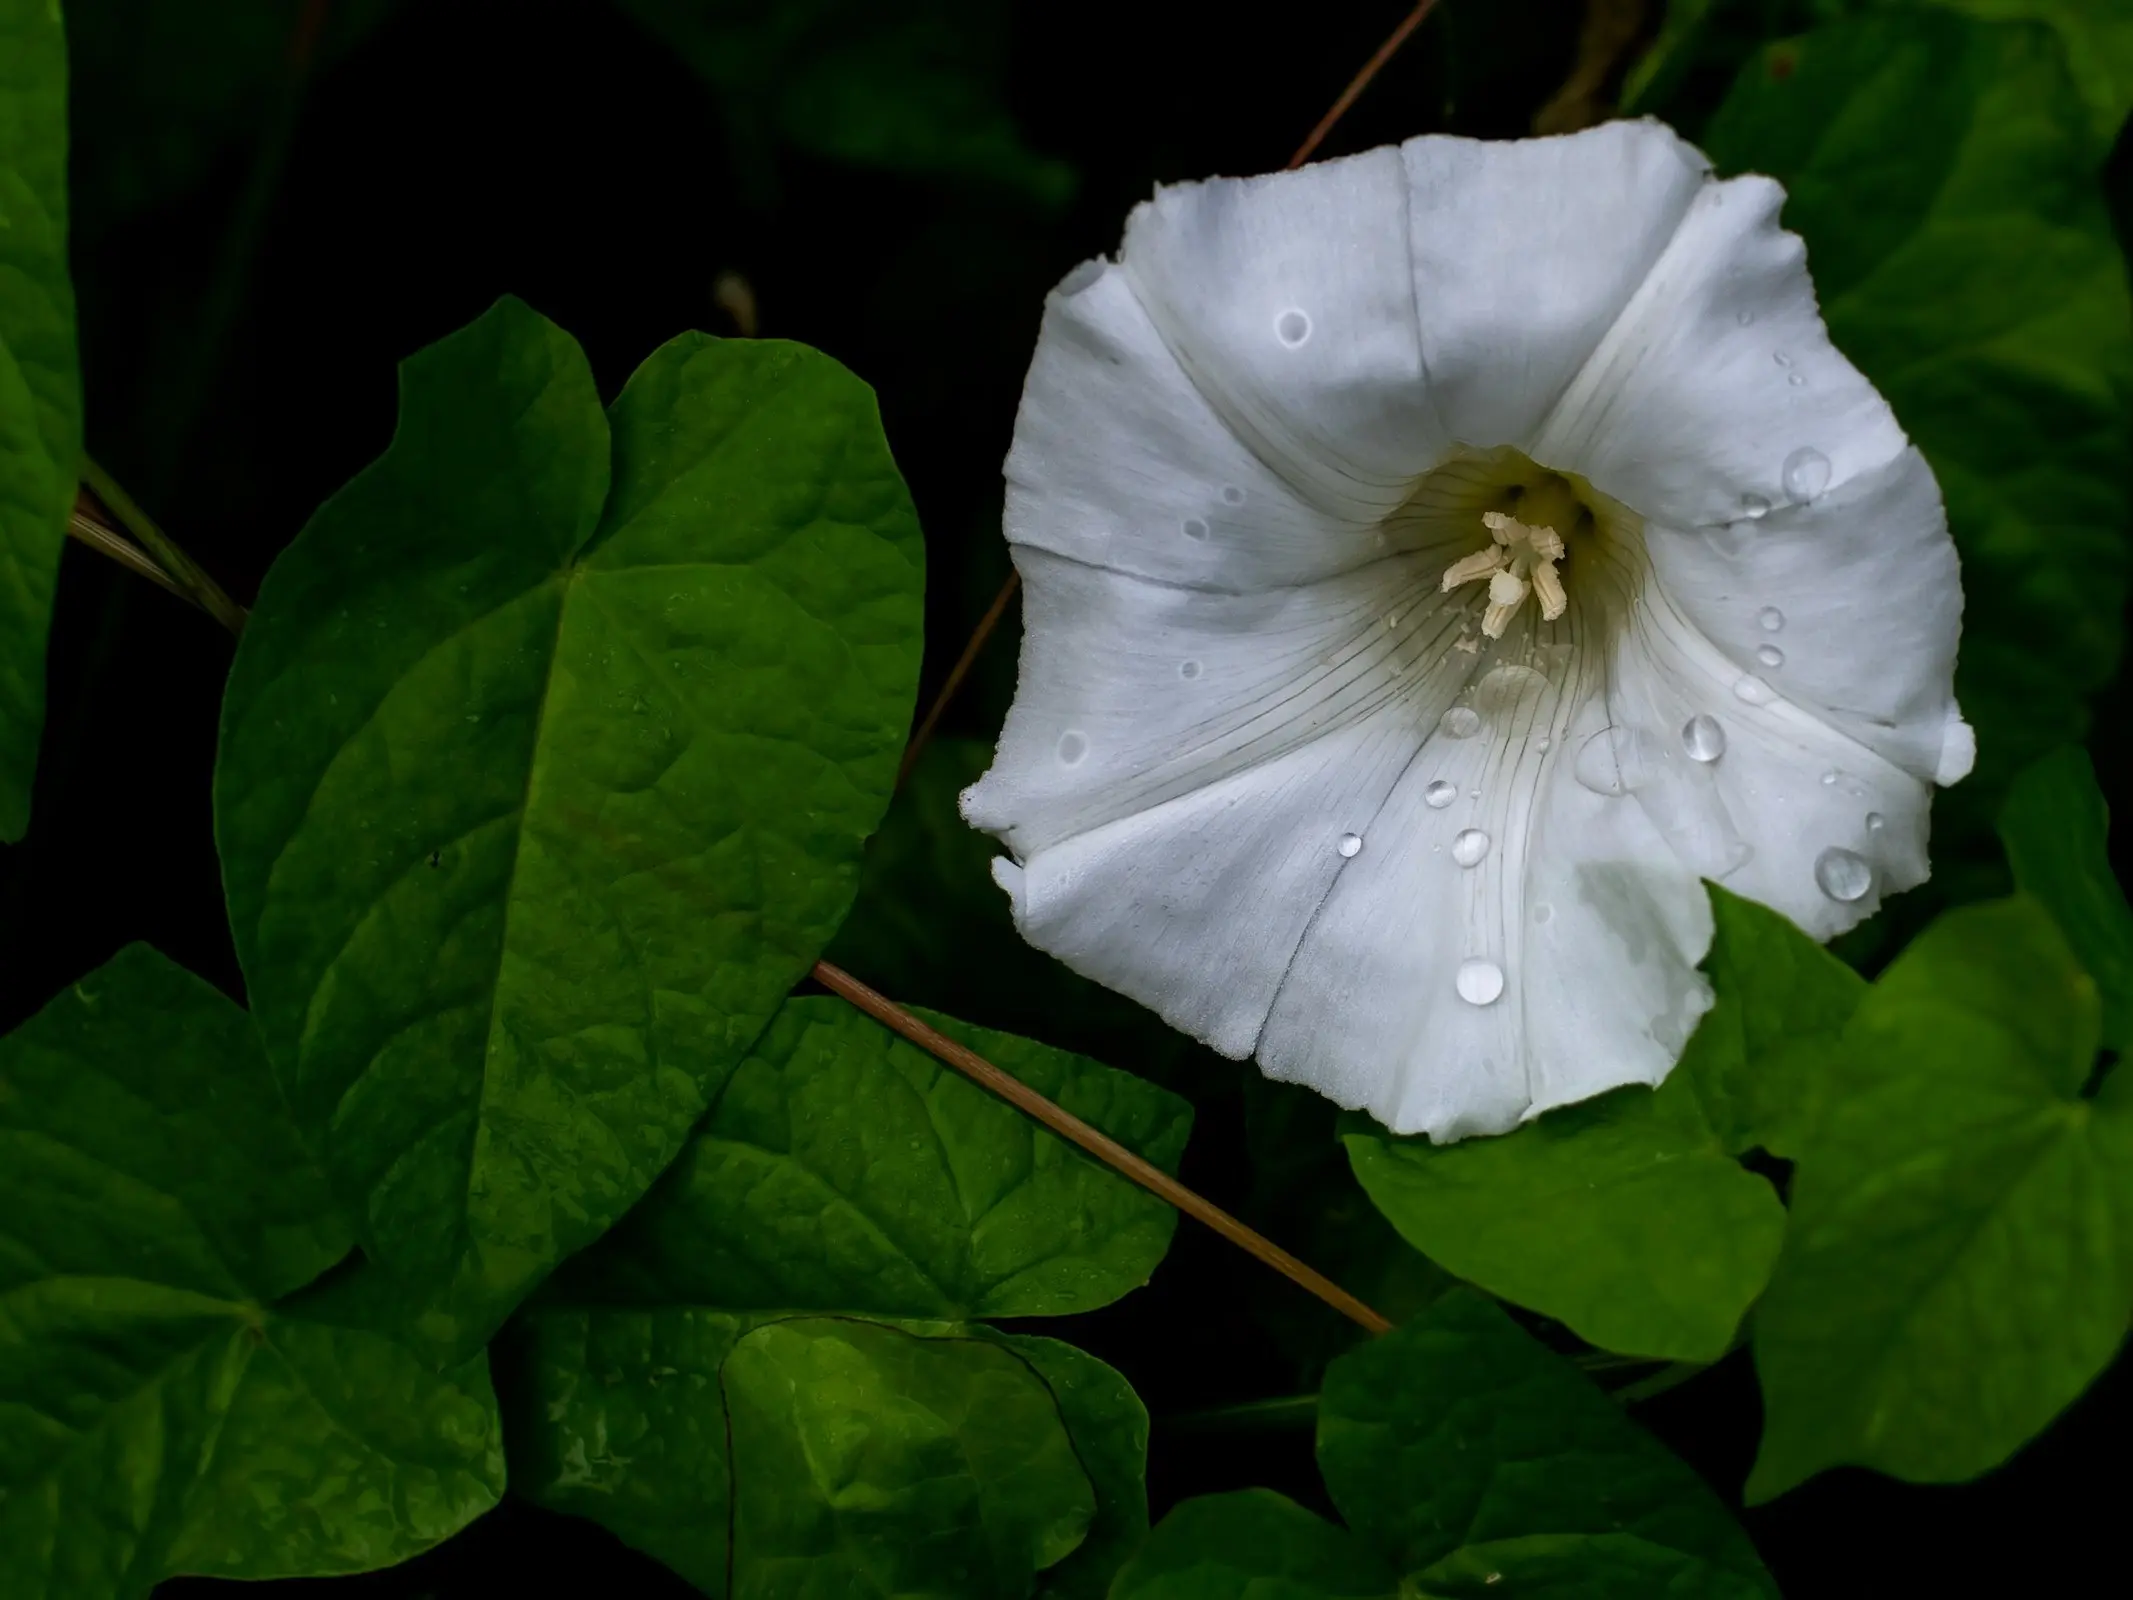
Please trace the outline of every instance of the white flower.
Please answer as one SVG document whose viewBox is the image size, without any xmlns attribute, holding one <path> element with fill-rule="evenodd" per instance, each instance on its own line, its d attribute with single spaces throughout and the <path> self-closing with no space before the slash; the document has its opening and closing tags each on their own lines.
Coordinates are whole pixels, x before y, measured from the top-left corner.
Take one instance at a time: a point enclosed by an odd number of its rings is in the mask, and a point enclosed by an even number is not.
<svg viewBox="0 0 2133 1600">
<path fill-rule="evenodd" d="M 1825 939 L 1924 877 L 1930 788 L 1967 772 L 1973 744 L 1951 698 L 1961 593 L 1936 483 L 1881 399 L 1826 337 L 1797 238 L 1777 227 L 1781 189 L 1762 177 L 1718 182 L 1696 150 L 1649 121 L 1512 144 L 1429 137 L 1294 173 L 1169 187 L 1132 214 L 1119 261 L 1085 264 L 1050 297 L 1007 465 L 1006 531 L 1027 590 L 1020 686 L 991 771 L 964 795 L 964 815 L 1011 851 L 995 868 L 1026 938 L 1226 1053 L 1437 1140 L 1493 1131 L 1616 1085 L 1661 1081 L 1710 999 L 1696 966 L 1712 935 L 1703 877 L 1774 907 Z"/>
</svg>

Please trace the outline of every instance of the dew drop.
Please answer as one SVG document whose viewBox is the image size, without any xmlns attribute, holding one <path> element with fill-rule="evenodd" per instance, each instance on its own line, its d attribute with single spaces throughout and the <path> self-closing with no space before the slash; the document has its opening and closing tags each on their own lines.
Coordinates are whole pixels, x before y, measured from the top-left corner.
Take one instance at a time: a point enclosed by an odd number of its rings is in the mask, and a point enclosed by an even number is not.
<svg viewBox="0 0 2133 1600">
<path fill-rule="evenodd" d="M 1794 371 L 1788 378 L 1788 385 L 1796 387 L 1804 387 L 1807 381 L 1803 374 Z"/>
<path fill-rule="evenodd" d="M 1786 457 L 1781 470 L 1781 480 L 1786 494 L 1796 501 L 1811 501 L 1827 487 L 1831 474 L 1831 464 L 1826 456 L 1811 447 L 1802 447 Z"/>
<path fill-rule="evenodd" d="M 1549 735 L 1542 735 L 1536 741 L 1535 747 L 1538 753 L 1545 753 L 1551 748 L 1552 740 Z"/>
<path fill-rule="evenodd" d="M 1179 671 L 1180 677 L 1187 680 L 1197 679 L 1201 675 L 1202 667 L 1200 661 L 1188 659 L 1180 664 Z"/>
<path fill-rule="evenodd" d="M 1451 853 L 1455 862 L 1462 867 L 1474 867 L 1487 855 L 1490 846 L 1489 836 L 1482 830 L 1470 828 L 1461 831 L 1453 840 Z"/>
<path fill-rule="evenodd" d="M 1885 825 L 1885 820 L 1881 814 L 1869 812 L 1865 818 L 1865 825 L 1869 832 L 1881 832 Z"/>
<path fill-rule="evenodd" d="M 1760 520 L 1768 514 L 1771 508 L 1770 502 L 1760 494 L 1749 493 L 1742 495 L 1740 503 L 1742 516 L 1748 520 Z"/>
<path fill-rule="evenodd" d="M 1872 868 L 1861 856 L 1840 846 L 1826 849 L 1817 857 L 1814 867 L 1814 876 L 1820 889 L 1832 899 L 1845 903 L 1855 902 L 1864 896 L 1872 886 Z"/>
<path fill-rule="evenodd" d="M 1062 764 L 1075 765 L 1084 758 L 1088 750 L 1088 740 L 1082 732 L 1070 730 L 1061 736 L 1056 747 L 1057 757 Z"/>
<path fill-rule="evenodd" d="M 1738 325 L 1744 327 L 1752 325 L 1755 320 L 1755 314 L 1749 310 L 1742 310 L 1736 314 L 1736 321 Z"/>
<path fill-rule="evenodd" d="M 1734 682 L 1733 691 L 1736 698 L 1749 705 L 1760 706 L 1769 704 L 1776 699 L 1776 694 L 1765 680 L 1755 674 L 1745 674 Z"/>
<path fill-rule="evenodd" d="M 1681 729 L 1682 748 L 1692 760 L 1705 763 L 1716 761 L 1724 754 L 1727 742 L 1724 728 L 1711 716 L 1699 713 L 1688 720 Z"/>
<path fill-rule="evenodd" d="M 1791 367 L 1792 359 L 1785 351 L 1773 351 L 1773 360 L 1779 367 Z"/>
<path fill-rule="evenodd" d="M 1344 858 L 1353 858 L 1360 852 L 1363 842 L 1360 835 L 1351 832 L 1341 835 L 1336 847 L 1338 854 Z"/>
<path fill-rule="evenodd" d="M 1189 518 L 1182 523 L 1182 531 L 1187 538 L 1204 541 L 1208 535 L 1208 526 L 1205 521 L 1197 518 Z"/>
<path fill-rule="evenodd" d="M 1450 805 L 1457 796 L 1457 790 L 1455 785 L 1444 779 L 1431 781 L 1426 787 L 1424 793 L 1425 803 L 1432 809 L 1440 810 Z"/>
<path fill-rule="evenodd" d="M 1775 606 L 1766 606 L 1755 614 L 1755 619 L 1765 633 L 1782 633 L 1785 627 L 1785 614 Z"/>
<path fill-rule="evenodd" d="M 1834 786 L 1839 780 L 1840 774 L 1835 768 L 1822 773 L 1820 781 L 1824 786 Z"/>
<path fill-rule="evenodd" d="M 1484 1006 L 1494 1003 L 1502 994 L 1505 982 L 1503 970 L 1494 962 L 1480 958 L 1472 958 L 1462 962 L 1455 975 L 1455 989 L 1461 999 L 1476 1006 Z"/>
<path fill-rule="evenodd" d="M 1448 737 L 1462 739 L 1470 737 L 1480 730 L 1481 722 L 1480 715 L 1469 706 L 1453 706 L 1445 711 L 1440 718 L 1439 727 Z"/>
<path fill-rule="evenodd" d="M 1573 775 L 1584 788 L 1606 797 L 1616 797 L 1637 790 L 1648 780 L 1656 764 L 1663 759 L 1663 753 L 1652 748 L 1656 742 L 1649 735 L 1610 726 L 1590 736 L 1581 746 L 1573 764 Z"/>
<path fill-rule="evenodd" d="M 1553 906 L 1543 901 L 1534 907 L 1533 919 L 1536 924 L 1545 924 L 1553 920 L 1554 912 Z"/>
<path fill-rule="evenodd" d="M 1756 653 L 1758 662 L 1766 668 L 1775 669 L 1783 666 L 1785 659 L 1783 651 L 1775 645 L 1766 644 L 1758 648 Z"/>
<path fill-rule="evenodd" d="M 1275 329 L 1277 337 L 1284 346 L 1295 348 L 1306 342 L 1310 336 L 1312 325 L 1309 316 L 1301 310 L 1292 309 L 1283 312 L 1276 320 Z"/>
<path fill-rule="evenodd" d="M 1243 504 L 1247 498 L 1245 490 L 1235 485 L 1225 485 L 1221 492 L 1221 497 L 1225 503 L 1234 506 Z"/>
</svg>

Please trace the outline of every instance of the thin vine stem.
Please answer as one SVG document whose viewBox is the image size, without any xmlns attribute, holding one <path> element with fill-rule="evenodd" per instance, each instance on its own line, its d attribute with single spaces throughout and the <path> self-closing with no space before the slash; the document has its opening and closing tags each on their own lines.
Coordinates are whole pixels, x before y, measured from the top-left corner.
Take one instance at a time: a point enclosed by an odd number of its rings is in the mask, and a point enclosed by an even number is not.
<svg viewBox="0 0 2133 1600">
<path fill-rule="evenodd" d="M 837 967 L 819 960 L 812 969 L 815 979 L 834 994 L 1004 1100 L 1278 1272 L 1374 1335 L 1390 1331 L 1392 1322 L 1318 1272 L 1157 1167 Z"/>
<path fill-rule="evenodd" d="M 171 577 L 134 543 L 96 519 L 84 509 L 85 501 L 78 501 L 69 518 L 67 532 L 73 538 L 131 571 L 199 608 L 199 601 Z"/>
<path fill-rule="evenodd" d="M 99 503 L 110 511 L 171 580 L 233 634 L 241 634 L 249 615 L 245 608 L 230 598 L 207 572 L 168 537 L 111 476 L 92 459 L 84 457 L 81 478 Z"/>
<path fill-rule="evenodd" d="M 973 629 L 955 665 L 941 685 L 906 748 L 898 775 L 898 787 L 913 767 L 1011 604 L 1020 586 L 1019 573 L 1011 570 L 995 597 Z M 1434 10 L 1439 0 L 1419 0 L 1351 80 L 1283 168 L 1292 172 L 1306 163 L 1384 67 Z"/>
</svg>

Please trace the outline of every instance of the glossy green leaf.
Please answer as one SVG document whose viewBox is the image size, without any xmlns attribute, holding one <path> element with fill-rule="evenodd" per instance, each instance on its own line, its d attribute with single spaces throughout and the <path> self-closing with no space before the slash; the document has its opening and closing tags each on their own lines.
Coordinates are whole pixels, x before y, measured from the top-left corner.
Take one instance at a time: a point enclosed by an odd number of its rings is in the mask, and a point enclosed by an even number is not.
<svg viewBox="0 0 2133 1600">
<path fill-rule="evenodd" d="M 1742 1530 L 1695 1473 L 1625 1417 L 1619 1406 L 1563 1361 L 1521 1332 L 1498 1307 L 1468 1290 L 1444 1296 L 1421 1318 L 1336 1360 L 1322 1391 L 1317 1455 L 1333 1500 L 1354 1529 L 1389 1553 L 1403 1572 L 1429 1568 L 1461 1550 L 1540 1535 L 1630 1535 L 1708 1566 L 1714 1581 L 1693 1593 L 1774 1597 L 1775 1590 Z"/>
<path fill-rule="evenodd" d="M 915 176 L 966 179 L 1020 192 L 1046 206 L 1062 205 L 1074 190 L 1072 169 L 1029 151 L 1004 107 L 999 86 L 1008 11 L 994 0 L 870 0 L 620 0 L 625 9 L 717 90 L 746 137 L 775 135 L 819 156 Z"/>
<path fill-rule="evenodd" d="M 1443 1145 L 1392 1136 L 1370 1119 L 1351 1114 L 1341 1124 L 1351 1162 L 1367 1194 L 1413 1246 L 1460 1278 L 1561 1321 L 1601 1349 L 1674 1360 L 1709 1361 L 1724 1353 L 1778 1258 L 1786 1219 L 1774 1189 L 1735 1159 L 1752 1146 L 1792 1154 L 1818 1072 L 1863 986 L 1858 978 L 1776 913 L 1713 888 L 1716 935 L 1705 965 L 1717 997 L 1669 1079 L 1655 1091 L 1632 1086 L 1551 1112 L 1506 1136 Z"/>
<path fill-rule="evenodd" d="M 2133 1040 L 2133 911 L 2114 873 L 2107 846 L 2109 812 L 2086 752 L 2071 745 L 2035 763 L 2018 775 L 2000 815 L 2000 831 L 2018 887 L 2041 903 L 2051 914 L 2100 992 L 2103 1047 L 2123 1051 Z"/>
<path fill-rule="evenodd" d="M 1770 48 L 1750 64 L 1704 136 L 1722 168 L 1769 173 L 1787 185 L 1786 223 L 1804 237 L 1831 336 L 1878 387 L 1935 469 L 1962 557 L 1966 604 L 1957 690 L 1980 739 L 1979 771 L 1939 808 L 1957 832 L 1981 828 L 2000 788 L 2033 756 L 2081 734 L 2088 697 L 2109 679 L 2118 660 L 2128 567 L 2125 439 L 2133 421 L 2133 318 L 2124 264 L 2096 183 L 2097 150 L 2058 38 L 2042 27 L 1984 23 L 1937 9 L 1875 12 Z"/>
<path fill-rule="evenodd" d="M 515 1484 L 539 1504 L 588 1516 L 669 1565 L 709 1595 L 925 1595 L 957 1600 L 1030 1594 L 1034 1574 L 1062 1563 L 1092 1534 L 1109 1537 L 1093 1476 L 1117 1480 L 1116 1462 L 1083 1463 L 1104 1432 L 1145 1426 L 1145 1418 L 1115 1416 L 1124 1382 L 1085 1356 L 1032 1355 L 1020 1342 L 944 1323 L 895 1325 L 867 1318 L 616 1309 L 533 1311 L 513 1325 Z"/>
<path fill-rule="evenodd" d="M 1146 1281 L 1168 1248 L 1176 1212 L 837 998 L 788 1002 L 646 1202 L 569 1273 L 565 1293 L 582 1298 L 729 1309 L 800 1308 L 941 1319 L 1068 1314 L 1105 1305 Z M 1191 1122 L 1186 1102 L 1134 1077 L 1032 1042 L 925 1013 L 926 1019 L 1155 1163 L 1174 1170 Z"/>
<path fill-rule="evenodd" d="M 26 829 L 44 712 L 45 650 L 60 553 L 76 489 L 81 448 L 82 400 L 75 344 L 75 312 L 67 258 L 67 54 L 56 0 L 0 0 L 0 842 L 18 841 Z"/>
<path fill-rule="evenodd" d="M 1113 1600 L 1382 1600 L 1390 1600 L 1399 1590 L 1397 1575 L 1367 1543 L 1270 1490 L 1249 1490 L 1187 1499 L 1163 1519 L 1140 1554 L 1125 1568 L 1112 1592 Z"/>
<path fill-rule="evenodd" d="M 322 1323 L 289 1295 L 344 1254 L 349 1237 L 287 1114 L 245 1013 L 144 946 L 131 946 L 0 1043 L 0 1593 L 73 1600 L 134 1600 L 167 1574 L 196 1572 L 248 1577 L 349 1572 L 395 1563 L 444 1538 L 495 1502 L 502 1489 L 499 1429 L 482 1362 L 441 1377 L 378 1333 Z"/>
<path fill-rule="evenodd" d="M 1830 1465 L 1860 1464 L 1919 1481 L 1959 1481 L 1995 1466 L 2051 1420 L 2117 1352 L 2133 1312 L 2133 1087 L 2121 1067 L 2087 1096 L 2099 1035 L 2096 990 L 2042 907 L 2022 897 L 1947 913 L 1916 940 L 1861 1001 L 1836 1064 L 1845 1091 L 1828 1096 L 1795 1174 L 1786 1251 L 1755 1321 L 1755 1356 L 1765 1395 L 1766 1431 L 1748 1494 L 1766 1500 Z"/>
<path fill-rule="evenodd" d="M 1076 1454 L 1090 1481 L 1096 1503 L 1084 1540 L 1064 1560 L 1044 1573 L 1036 1590 L 1040 1600 L 1104 1600 L 1121 1565 L 1141 1547 L 1149 1531 L 1145 1477 L 1149 1432 L 1148 1412 L 1123 1375 L 1076 1347 L 1058 1340 L 1020 1335 L 994 1335 L 1026 1362 L 1052 1391 Z"/>
<path fill-rule="evenodd" d="M 914 690 L 920 623 L 919 535 L 868 390 L 840 366 L 803 346 L 683 336 L 652 355 L 604 417 L 576 343 L 509 299 L 403 367 L 401 424 L 389 451 L 323 507 L 269 574 L 231 673 L 216 780 L 217 825 L 236 941 L 275 1071 L 378 1263 L 406 1284 L 424 1337 L 451 1352 L 473 1348 L 557 1261 L 595 1236 L 648 1186 L 847 909 L 863 840 L 885 805 Z"/>
</svg>

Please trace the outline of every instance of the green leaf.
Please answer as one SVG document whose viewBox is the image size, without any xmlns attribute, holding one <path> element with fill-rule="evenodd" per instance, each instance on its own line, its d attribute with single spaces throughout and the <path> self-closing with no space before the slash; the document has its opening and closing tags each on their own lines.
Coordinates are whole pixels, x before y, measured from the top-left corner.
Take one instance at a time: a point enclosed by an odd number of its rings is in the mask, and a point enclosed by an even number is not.
<svg viewBox="0 0 2133 1600">
<path fill-rule="evenodd" d="M 1368 1195 L 1414 1247 L 1460 1278 L 1561 1321 L 1601 1349 L 1673 1360 L 1710 1361 L 1723 1354 L 1777 1261 L 1786 1219 L 1770 1184 L 1734 1158 L 1754 1146 L 1793 1155 L 1819 1071 L 1864 984 L 1780 915 L 1713 887 L 1715 937 L 1705 965 L 1717 997 L 1673 1072 L 1656 1091 L 1633 1086 L 1549 1113 L 1508 1135 L 1441 1146 L 1394 1136 L 1361 1115 L 1342 1119 L 1350 1162 Z"/>
<path fill-rule="evenodd" d="M 1747 68 L 1704 138 L 1722 168 L 1770 173 L 1788 186 L 1787 223 L 1805 238 L 1830 334 L 1881 391 L 1936 470 L 1962 557 L 1966 607 L 1957 689 L 1981 740 L 1978 776 L 1947 796 L 1941 834 L 1981 831 L 1998 791 L 2026 761 L 2082 732 L 2088 697 L 2110 679 L 2118 659 L 2127 574 L 2128 477 L 2123 444 L 2133 420 L 2133 319 L 2123 262 L 2097 186 L 2094 135 L 2056 39 L 2042 27 L 1981 23 L 1941 9 L 1876 12 L 1771 48 Z"/>
<path fill-rule="evenodd" d="M 1072 1314 L 1105 1305 L 1147 1280 L 1169 1245 L 1176 1212 L 837 998 L 789 1001 L 645 1203 L 568 1274 L 562 1293 L 590 1299 L 731 1309 L 798 1308 L 941 1319 Z M 922 1012 L 928 1021 L 1158 1165 L 1174 1170 L 1191 1123 L 1187 1103 L 1140 1079 L 1031 1042 Z"/>
<path fill-rule="evenodd" d="M 777 136 L 819 156 L 907 175 L 964 179 L 1015 191 L 1048 208 L 1065 204 L 1076 186 L 1071 168 L 1029 151 L 1003 105 L 999 87 L 1008 10 L 992 0 L 623 0 L 623 8 L 717 90 L 746 137 Z"/>
<path fill-rule="evenodd" d="M 2133 912 L 2113 872 L 2107 846 L 2109 812 L 2086 752 L 2071 745 L 2030 766 L 2017 777 L 2000 816 L 2000 830 L 2018 886 L 2046 907 L 2098 988 L 2102 1002 L 2102 1046 L 2123 1051 L 2133 1040 Z"/>
<path fill-rule="evenodd" d="M 351 1572 L 394 1563 L 446 1537 L 496 1501 L 502 1489 L 499 1432 L 482 1362 L 440 1378 L 381 1335 L 319 1324 L 300 1302 L 277 1304 L 344 1254 L 349 1237 L 286 1112 L 245 1013 L 144 946 L 131 946 L 0 1043 L 0 1592 L 71 1600 L 134 1600 L 164 1576 L 191 1571 L 243 1577 Z"/>
<path fill-rule="evenodd" d="M 2122 1069 L 2085 1096 L 2099 1038 L 2096 989 L 2041 906 L 2019 897 L 1945 914 L 1914 942 L 1862 999 L 1836 1065 L 1846 1089 L 1828 1098 L 1795 1173 L 1785 1253 L 1756 1319 L 1754 1344 L 1768 1421 L 1748 1496 L 1764 1501 L 1833 1464 L 1862 1464 L 1917 1481 L 1958 1481 L 1996 1466 L 2070 1402 L 2118 1350 L 2133 1312 L 2133 1092 Z"/>
<path fill-rule="evenodd" d="M 82 403 L 75 339 L 75 310 L 67 257 L 67 59 L 56 0 L 0 0 L 0 843 L 20 840 L 28 825 L 31 791 L 44 715 L 45 651 L 60 554 L 75 493 L 81 449 Z"/>
<path fill-rule="evenodd" d="M 1504 1540 L 1462 1549 L 1409 1580 L 1415 1600 L 1649 1600 L 1652 1596 L 1707 1597 L 1772 1594 L 1768 1585 L 1750 1584 L 1695 1557 L 1624 1533 L 1569 1536 L 1541 1536 Z"/>
<path fill-rule="evenodd" d="M 940 1323 L 900 1326 L 864 1319 L 674 1310 L 536 1310 L 514 1323 L 514 1451 L 513 1482 L 539 1504 L 591 1517 L 714 1596 L 784 1593 L 982 1597 L 1028 1594 L 1033 1575 L 1066 1559 L 1100 1521 L 1099 1498 L 1077 1452 L 1096 1421 L 1088 1391 L 1072 1402 L 1083 1420 L 1071 1422 L 1050 1373 L 1059 1370 L 989 1333 Z M 1117 1393 L 1124 1384 L 1083 1355 L 1074 1384 Z"/>
<path fill-rule="evenodd" d="M 1149 1433 L 1149 1414 L 1121 1374 L 1073 1345 L 1049 1338 L 992 1334 L 1022 1358 L 1053 1393 L 1071 1442 L 1095 1494 L 1095 1510 L 1085 1538 L 1069 1556 L 1045 1573 L 1037 1590 L 1040 1600 L 1104 1600 L 1120 1567 L 1142 1544 L 1149 1533 L 1145 1471 Z"/>
<path fill-rule="evenodd" d="M 269 574 L 231 672 L 216 780 L 217 824 L 236 943 L 275 1070 L 375 1260 L 409 1287 L 423 1338 L 460 1354 L 478 1345 L 558 1260 L 595 1237 L 645 1190 L 846 911 L 863 842 L 885 806 L 914 688 L 920 629 L 919 535 L 868 390 L 835 362 L 799 346 L 682 336 L 651 356 L 604 417 L 576 343 L 510 299 L 403 367 L 401 422 L 391 448 L 316 515 Z"/>
<path fill-rule="evenodd" d="M 1366 1542 L 1271 1491 L 1256 1489 L 1194 1498 L 1181 1504 L 1158 1524 L 1147 1544 L 1121 1574 L 1112 1591 L 1113 1600 L 1375 1600 L 1390 1600 L 1398 1588 L 1398 1578 Z"/>
<path fill-rule="evenodd" d="M 1317 1453 L 1332 1499 L 1357 1532 L 1388 1552 L 1403 1572 L 1431 1568 L 1461 1550 L 1539 1535 L 1629 1535 L 1707 1566 L 1713 1581 L 1691 1593 L 1774 1597 L 1775 1590 L 1744 1534 L 1697 1475 L 1624 1416 L 1621 1408 L 1564 1362 L 1518 1330 L 1502 1311 L 1469 1290 L 1439 1299 L 1423 1317 L 1334 1361 L 1322 1391 Z"/>
</svg>

